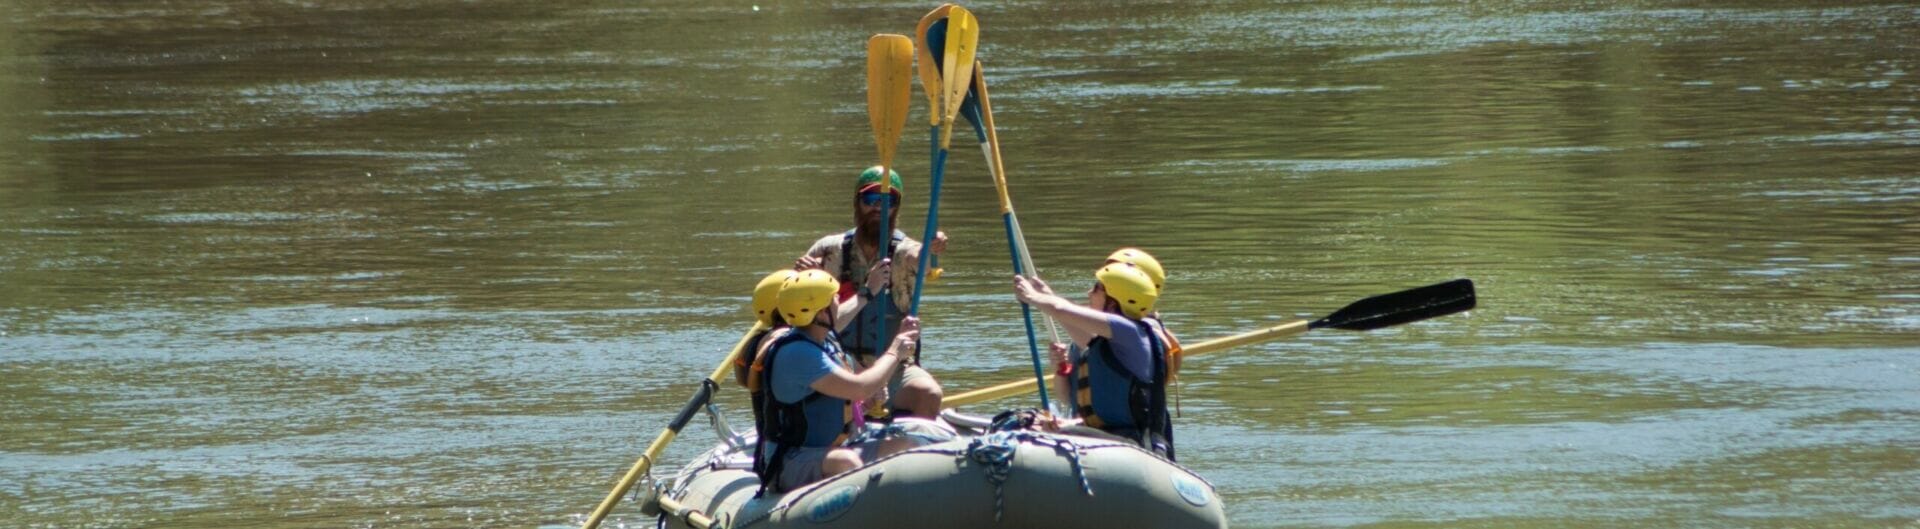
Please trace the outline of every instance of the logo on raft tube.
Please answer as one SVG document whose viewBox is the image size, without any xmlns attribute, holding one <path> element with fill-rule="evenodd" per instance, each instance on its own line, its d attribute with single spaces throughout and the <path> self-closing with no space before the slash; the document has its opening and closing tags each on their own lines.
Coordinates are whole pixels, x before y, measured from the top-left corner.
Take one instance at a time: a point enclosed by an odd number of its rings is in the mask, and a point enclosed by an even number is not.
<svg viewBox="0 0 1920 529">
<path fill-rule="evenodd" d="M 857 485 L 849 485 L 834 490 L 823 495 L 813 502 L 808 511 L 807 520 L 812 523 L 827 523 L 835 520 L 850 510 L 853 506 L 862 488 Z"/>
<path fill-rule="evenodd" d="M 1197 480 L 1179 473 L 1171 474 L 1172 486 L 1183 500 L 1196 507 L 1205 507 L 1210 501 L 1210 494 L 1207 486 Z"/>
</svg>

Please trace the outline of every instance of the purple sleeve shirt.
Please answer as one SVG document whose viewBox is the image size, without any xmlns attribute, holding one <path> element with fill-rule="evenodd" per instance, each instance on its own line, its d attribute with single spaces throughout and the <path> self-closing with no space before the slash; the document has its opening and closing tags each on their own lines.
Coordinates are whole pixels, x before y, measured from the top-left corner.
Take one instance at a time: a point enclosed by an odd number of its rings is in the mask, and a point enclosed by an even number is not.
<svg viewBox="0 0 1920 529">
<path fill-rule="evenodd" d="M 1143 325 L 1117 315 L 1107 314 L 1112 336 L 1110 342 L 1114 354 L 1121 364 L 1126 369 L 1140 380 L 1151 380 L 1152 360 L 1150 356 L 1151 347 L 1145 334 L 1146 330 Z"/>
</svg>

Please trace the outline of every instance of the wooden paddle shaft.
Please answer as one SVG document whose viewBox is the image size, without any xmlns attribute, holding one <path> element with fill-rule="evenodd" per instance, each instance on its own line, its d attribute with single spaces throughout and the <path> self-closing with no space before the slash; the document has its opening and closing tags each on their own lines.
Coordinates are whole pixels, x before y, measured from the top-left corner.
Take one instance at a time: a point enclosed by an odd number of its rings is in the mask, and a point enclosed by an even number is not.
<svg viewBox="0 0 1920 529">
<path fill-rule="evenodd" d="M 737 359 L 744 353 L 749 339 L 767 327 L 757 323 L 737 342 L 729 354 L 703 382 L 701 387 L 676 416 L 666 429 L 661 432 L 642 455 L 603 500 L 583 525 L 582 529 L 594 529 L 608 516 L 613 508 L 640 478 L 648 473 L 653 463 L 697 411 L 709 401 L 721 380 L 730 373 Z"/>
<path fill-rule="evenodd" d="M 715 520 L 706 514 L 683 504 L 672 498 L 662 495 L 656 500 L 663 512 L 685 521 L 686 525 L 699 529 L 710 529 L 715 525 Z"/>
<path fill-rule="evenodd" d="M 1258 343 L 1301 334 L 1307 331 L 1309 322 L 1303 319 L 1295 319 L 1270 327 L 1205 341 L 1184 348 L 1183 358 L 1220 351 L 1225 349 Z M 943 406 L 956 407 L 986 402 L 1038 390 L 1032 379 L 1022 379 L 959 394 L 943 399 Z M 1057 375 L 1047 374 L 1042 383 L 1051 383 Z"/>
</svg>

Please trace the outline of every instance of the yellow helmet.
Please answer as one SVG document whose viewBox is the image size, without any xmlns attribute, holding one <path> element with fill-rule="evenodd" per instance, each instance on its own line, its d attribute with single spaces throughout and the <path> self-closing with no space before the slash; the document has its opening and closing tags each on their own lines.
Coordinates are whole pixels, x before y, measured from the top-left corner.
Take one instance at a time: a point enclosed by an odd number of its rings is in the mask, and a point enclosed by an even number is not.
<svg viewBox="0 0 1920 529">
<path fill-rule="evenodd" d="M 1159 294 L 1148 275 L 1135 266 L 1122 263 L 1108 263 L 1095 272 L 1095 277 L 1106 292 L 1106 296 L 1119 304 L 1123 313 L 1131 319 L 1141 319 L 1151 312 Z"/>
<path fill-rule="evenodd" d="M 1132 265 L 1146 274 L 1149 278 L 1157 291 L 1164 291 L 1164 286 L 1166 274 L 1160 263 L 1152 256 L 1142 249 L 1128 247 L 1117 250 L 1107 258 L 1107 263 L 1123 263 Z"/>
<path fill-rule="evenodd" d="M 782 269 L 766 276 L 755 286 L 752 297 L 751 308 L 762 325 L 771 325 L 777 310 L 778 295 L 782 285 L 797 273 L 790 269 Z"/>
<path fill-rule="evenodd" d="M 839 282 L 826 272 L 818 269 L 811 269 L 792 275 L 782 285 L 777 296 L 777 308 L 787 323 L 797 328 L 811 325 L 819 313 L 827 308 L 838 293 Z"/>
</svg>

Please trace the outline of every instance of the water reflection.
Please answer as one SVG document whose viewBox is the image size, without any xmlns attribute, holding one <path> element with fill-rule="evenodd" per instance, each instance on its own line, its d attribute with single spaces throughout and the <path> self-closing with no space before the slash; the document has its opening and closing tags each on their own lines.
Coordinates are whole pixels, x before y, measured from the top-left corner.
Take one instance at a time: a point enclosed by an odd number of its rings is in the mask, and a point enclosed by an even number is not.
<svg viewBox="0 0 1920 529">
<path fill-rule="evenodd" d="M 1785 6 L 1741 1 L 1653 8 L 1556 2 L 1455 7 L 1396 3 L 976 5 L 1014 199 L 1043 272 L 1063 291 L 1084 290 L 1098 258 L 1122 243 L 1151 248 L 1173 272 L 1164 310 L 1190 340 L 1328 312 L 1358 298 L 1460 276 L 1478 280 L 1483 304 L 1474 314 L 1364 334 L 1322 333 L 1191 361 L 1180 389 L 1185 461 L 1221 487 L 1237 526 L 1397 524 L 1559 526 L 1600 519 L 1648 525 L 1875 525 L 1915 519 L 1913 337 L 1920 324 L 1920 231 L 1911 230 L 1920 181 L 1914 173 L 1913 9 L 1897 6 Z M 907 28 L 930 5 L 512 4 L 213 4 L 27 5 L 0 18 L 0 25 L 0 363 L 1 517 L 27 524 L 170 527 L 515 526 L 566 523 L 597 499 L 737 335 L 750 282 L 848 221 L 846 185 L 874 156 L 861 97 L 864 37 Z M 929 364 L 956 390 L 1019 378 L 1026 368 L 993 186 L 964 138 L 949 165 L 941 216 L 954 248 L 927 299 Z M 901 148 L 913 232 L 925 210 L 923 138 L 910 133 Z M 712 438 L 689 432 L 666 459 L 682 462 Z"/>
</svg>

